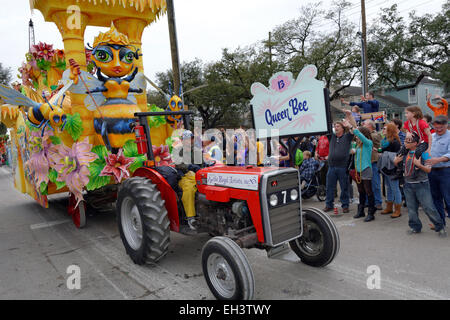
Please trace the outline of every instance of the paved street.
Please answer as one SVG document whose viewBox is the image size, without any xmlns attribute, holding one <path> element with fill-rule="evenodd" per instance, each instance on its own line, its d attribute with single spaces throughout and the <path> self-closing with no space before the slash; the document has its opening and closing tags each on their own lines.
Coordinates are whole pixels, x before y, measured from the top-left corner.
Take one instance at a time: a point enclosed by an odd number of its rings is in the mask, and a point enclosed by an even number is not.
<svg viewBox="0 0 450 320">
<path fill-rule="evenodd" d="M 51 196 L 49 202 L 49 209 L 43 209 L 28 196 L 20 193 L 13 188 L 9 169 L 0 167 L 0 299 L 214 299 L 203 278 L 200 260 L 201 249 L 208 236 L 196 236 L 190 237 L 172 233 L 170 252 L 158 265 L 140 266 L 134 265 L 126 254 L 119 236 L 114 213 L 89 215 L 87 228 L 77 230 L 67 216 L 64 196 Z M 407 236 L 407 215 L 405 207 L 401 218 L 393 220 L 388 216 L 376 215 L 376 220 L 369 223 L 352 219 L 355 209 L 353 204 L 350 213 L 333 218 L 338 228 L 341 240 L 340 252 L 335 260 L 325 268 L 316 269 L 298 262 L 293 253 L 290 261 L 269 260 L 265 252 L 257 249 L 245 250 L 253 269 L 256 283 L 255 299 L 450 299 L 450 280 L 448 273 L 450 258 L 450 238 L 440 238 L 428 228 L 428 221 L 424 214 L 421 215 L 424 226 L 422 234 Z M 81 289 L 68 289 L 66 281 L 69 276 L 66 269 L 72 265 L 79 265 L 81 273 Z M 367 280 L 370 275 L 366 270 L 373 265 L 380 267 L 380 289 L 368 289 Z M 303 205 L 322 208 L 324 204 L 315 199 L 307 201 Z"/>
</svg>

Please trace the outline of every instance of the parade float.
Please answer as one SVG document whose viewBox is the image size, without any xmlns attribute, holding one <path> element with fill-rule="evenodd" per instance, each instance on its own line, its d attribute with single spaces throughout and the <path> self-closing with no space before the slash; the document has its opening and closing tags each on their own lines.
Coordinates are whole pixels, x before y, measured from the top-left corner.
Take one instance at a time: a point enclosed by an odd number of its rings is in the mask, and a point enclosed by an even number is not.
<svg viewBox="0 0 450 320">
<path fill-rule="evenodd" d="M 137 153 L 134 130 L 128 126 L 134 119 L 133 113 L 143 111 L 164 111 L 165 106 L 149 106 L 146 99 L 146 82 L 143 75 L 142 34 L 144 29 L 166 12 L 166 2 L 161 0 L 119 1 L 51 1 L 30 0 L 30 6 L 43 14 L 45 20 L 56 24 L 63 40 L 64 48 L 54 48 L 52 44 L 43 43 L 31 44 L 19 71 L 20 85 L 15 85 L 14 90 L 5 86 L 0 87 L 1 120 L 11 130 L 14 185 L 18 190 L 31 196 L 43 206 L 48 207 L 48 195 L 70 192 L 69 212 L 79 228 L 85 224 L 86 197 L 97 198 L 106 196 L 102 190 L 109 186 L 107 193 L 111 195 L 114 185 L 121 182 L 141 166 L 146 157 Z M 157 159 L 168 159 L 166 141 L 179 124 L 179 119 L 169 119 L 174 121 L 166 121 L 165 115 L 147 118 L 152 131 L 152 139 Z M 99 26 L 111 28 L 106 32 L 101 33 L 94 39 L 84 39 L 84 32 L 87 26 Z M 70 77 L 77 77 L 76 85 Z M 102 86 L 104 91 L 94 91 Z"/>
<path fill-rule="evenodd" d="M 173 168 L 168 150 L 174 146 L 172 132 L 182 126 L 188 130 L 191 111 L 187 111 L 180 96 L 172 96 L 164 108 L 148 105 L 146 99 L 146 78 L 143 73 L 141 38 L 143 29 L 166 11 L 166 1 L 160 0 L 48 0 L 31 0 L 31 7 L 41 11 L 47 21 L 55 22 L 64 42 L 64 49 L 57 50 L 43 42 L 32 46 L 20 71 L 23 85 L 12 88 L 0 84 L 1 119 L 11 130 L 14 184 L 17 189 L 30 195 L 43 206 L 48 207 L 48 195 L 63 193 L 69 194 L 68 211 L 77 227 L 86 225 L 86 205 L 102 211 L 109 203 L 115 208 L 119 232 L 127 254 L 135 264 L 156 263 L 168 254 L 172 231 L 190 235 L 206 233 L 214 237 L 204 245 L 202 252 L 202 268 L 208 287 L 217 299 L 253 299 L 255 292 L 253 271 L 243 249 L 254 248 L 265 250 L 269 258 L 283 259 L 291 250 L 307 265 L 321 267 L 331 263 L 339 251 L 339 237 L 336 227 L 327 214 L 318 209 L 302 207 L 299 171 L 293 168 L 263 167 L 254 165 L 230 166 L 211 162 L 196 170 Z M 265 139 L 275 130 L 289 136 L 330 133 L 328 93 L 323 82 L 316 79 L 316 66 L 306 66 L 295 80 L 291 73 L 277 73 L 269 80 L 269 88 L 258 82 L 251 87 L 253 122 L 259 139 Z M 84 31 L 87 25 L 109 27 L 108 31 L 99 33 L 89 48 L 85 47 Z M 73 23 L 66 23 L 71 14 L 77 14 Z M 74 4 L 79 10 L 67 9 Z"/>
</svg>

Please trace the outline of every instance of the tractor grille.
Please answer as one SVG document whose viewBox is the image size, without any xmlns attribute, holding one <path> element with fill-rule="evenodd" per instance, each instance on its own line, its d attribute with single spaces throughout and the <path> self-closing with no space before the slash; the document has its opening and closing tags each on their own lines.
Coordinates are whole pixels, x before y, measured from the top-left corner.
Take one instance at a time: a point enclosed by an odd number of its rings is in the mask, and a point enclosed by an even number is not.
<svg viewBox="0 0 450 320">
<path fill-rule="evenodd" d="M 269 173 L 263 177 L 262 186 L 261 191 L 263 217 L 265 240 L 268 245 L 276 246 L 296 238 L 300 236 L 302 232 L 301 201 L 301 194 L 299 188 L 299 184 L 298 171 L 294 169 L 282 169 Z M 278 198 L 278 203 L 274 206 L 270 204 L 270 197 L 274 195 Z M 293 190 L 297 190 L 297 200 L 291 200 L 290 194 Z"/>
</svg>

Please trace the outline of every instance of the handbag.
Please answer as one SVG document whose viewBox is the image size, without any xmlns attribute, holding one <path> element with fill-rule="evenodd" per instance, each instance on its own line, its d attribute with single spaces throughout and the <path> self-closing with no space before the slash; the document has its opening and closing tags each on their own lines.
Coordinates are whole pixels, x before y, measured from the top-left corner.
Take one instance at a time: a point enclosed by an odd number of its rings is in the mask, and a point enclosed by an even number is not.
<svg viewBox="0 0 450 320">
<path fill-rule="evenodd" d="M 360 174 L 357 173 L 356 169 L 353 169 L 349 171 L 350 176 L 355 182 L 359 184 L 361 182 L 361 178 Z"/>
</svg>

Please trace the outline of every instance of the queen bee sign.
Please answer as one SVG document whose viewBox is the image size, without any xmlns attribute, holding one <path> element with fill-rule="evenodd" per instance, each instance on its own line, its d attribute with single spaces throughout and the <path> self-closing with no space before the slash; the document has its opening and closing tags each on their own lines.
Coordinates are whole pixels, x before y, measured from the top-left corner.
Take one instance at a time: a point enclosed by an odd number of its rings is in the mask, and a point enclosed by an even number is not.
<svg viewBox="0 0 450 320">
<path fill-rule="evenodd" d="M 251 92 L 253 96 L 251 101 L 254 126 L 256 130 L 257 138 L 262 139 L 271 136 L 274 130 L 278 130 L 279 136 L 312 135 L 325 134 L 331 132 L 331 125 L 328 90 L 324 88 L 324 82 L 316 79 L 317 73 L 317 68 L 313 65 L 308 65 L 301 71 L 295 80 L 291 72 L 279 72 L 273 75 L 269 81 L 269 88 L 260 83 L 254 83 L 251 87 Z"/>
</svg>

